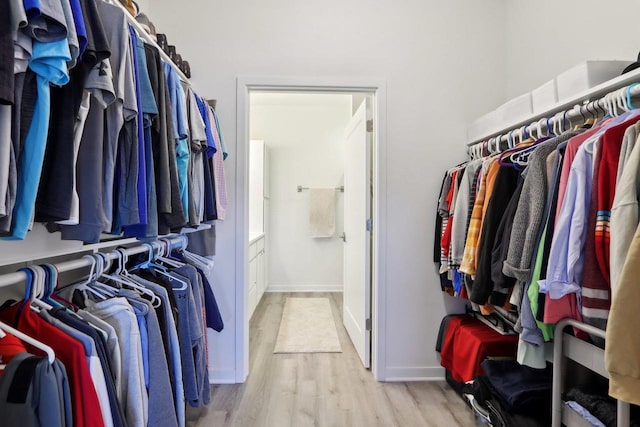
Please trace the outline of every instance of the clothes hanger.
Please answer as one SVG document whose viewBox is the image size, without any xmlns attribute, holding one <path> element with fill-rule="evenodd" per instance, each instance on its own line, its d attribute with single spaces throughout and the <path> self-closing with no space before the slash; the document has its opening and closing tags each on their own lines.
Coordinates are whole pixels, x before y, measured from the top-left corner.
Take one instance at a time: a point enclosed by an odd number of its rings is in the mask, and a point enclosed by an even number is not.
<svg viewBox="0 0 640 427">
<path fill-rule="evenodd" d="M 199 264 L 204 267 L 209 268 L 213 267 L 215 263 L 214 262 L 214 261 L 197 254 L 189 252 L 181 248 L 180 253 L 185 259 L 186 259 L 194 262 Z"/>
<path fill-rule="evenodd" d="M 563 114 L 563 132 L 565 132 L 572 128 L 572 126 L 571 119 L 567 117 L 570 110 L 565 110 Z"/>
<path fill-rule="evenodd" d="M 36 307 L 31 304 L 34 295 L 37 291 L 37 279 L 35 276 L 35 271 L 28 267 L 20 270 L 24 271 L 27 275 L 28 285 L 25 290 L 25 295 L 22 303 L 20 309 L 24 309 L 27 305 L 33 311 L 39 312 L 39 308 Z"/>
<path fill-rule="evenodd" d="M 90 293 L 94 296 L 100 300 L 106 300 L 107 298 L 102 292 L 98 290 L 93 286 L 98 277 L 101 275 L 104 270 L 98 266 L 104 266 L 104 258 L 101 257 L 99 253 L 97 254 L 86 255 L 81 258 L 88 259 L 90 263 L 90 270 L 86 280 L 76 285 L 75 284 L 76 289 L 86 291 Z"/>
<path fill-rule="evenodd" d="M 119 267 L 120 271 L 117 276 L 108 275 L 107 277 L 114 279 L 116 278 L 120 279 L 120 283 L 140 293 L 149 297 L 154 308 L 160 307 L 161 299 L 156 294 L 137 282 L 135 280 L 129 273 L 126 268 L 126 264 L 128 261 L 128 255 L 125 249 L 118 248 L 114 251 L 120 255 L 119 260 L 121 260 Z"/>
<path fill-rule="evenodd" d="M 110 258 L 104 254 L 99 252 L 89 256 L 94 259 L 96 271 L 90 275 L 84 288 L 90 292 L 100 300 L 104 301 L 118 296 L 119 288 L 100 282 L 99 279 L 110 266 Z"/>
<path fill-rule="evenodd" d="M 488 150 L 490 155 L 492 155 L 496 154 L 497 150 L 498 150 L 496 141 L 498 140 L 495 138 L 490 138 L 487 143 Z"/>
<path fill-rule="evenodd" d="M 160 239 L 161 244 L 165 245 L 165 250 L 162 256 L 157 259 L 175 268 L 179 268 L 184 266 L 185 264 L 171 258 L 171 241 L 167 239 Z"/>
<path fill-rule="evenodd" d="M 590 123 L 591 127 L 596 126 L 594 125 L 598 122 L 600 115 L 600 114 L 597 108 L 598 101 L 594 102 L 588 102 L 585 107 L 587 112 L 593 116 L 587 120 L 588 125 Z M 593 110 L 589 109 L 591 107 Z"/>
<path fill-rule="evenodd" d="M 48 280 L 46 282 L 46 287 L 44 296 L 43 301 L 47 303 L 56 308 L 64 306 L 59 302 L 53 299 L 53 295 L 58 285 L 58 278 L 59 276 L 57 268 L 52 264 L 45 263 L 41 265 L 47 273 Z"/>
<path fill-rule="evenodd" d="M 36 307 L 40 309 L 49 310 L 53 309 L 53 306 L 43 301 L 43 298 L 46 293 L 47 274 L 43 266 L 38 265 L 29 267 L 34 271 L 34 285 L 35 292 L 32 294 L 31 305 Z"/>
<path fill-rule="evenodd" d="M 618 91 L 618 98 L 620 107 L 622 108 L 624 112 L 627 112 L 631 110 L 631 109 L 627 103 L 627 89 L 623 88 Z"/>
<path fill-rule="evenodd" d="M 562 134 L 562 121 L 561 123 L 562 116 L 562 112 L 559 112 L 554 115 L 553 122 L 554 129 L 553 129 L 555 137 L 556 136 L 558 136 Z"/>
<path fill-rule="evenodd" d="M 586 123 L 586 119 L 582 111 L 583 105 L 578 104 L 571 110 L 574 111 L 581 116 L 581 119 L 573 128 L 574 131 L 578 130 L 584 127 Z"/>
<path fill-rule="evenodd" d="M 627 87 L 626 94 L 627 104 L 630 109 L 631 110 L 635 109 L 635 108 L 632 103 L 632 99 L 631 92 L 633 88 L 639 85 L 638 83 L 633 83 Z"/>
<path fill-rule="evenodd" d="M 617 117 L 618 115 L 617 107 L 614 100 L 614 93 L 610 93 L 606 95 L 607 100 L 610 111 L 611 116 L 613 117 Z"/>
<path fill-rule="evenodd" d="M 0 322 L 0 328 L 5 332 L 10 334 L 31 345 L 36 348 L 40 349 L 45 353 L 50 364 L 53 364 L 56 358 L 54 350 L 49 346 L 39 341 L 8 325 L 1 321 Z"/>
<path fill-rule="evenodd" d="M 538 140 L 544 137 L 544 131 L 543 133 L 542 122 L 546 119 L 542 118 L 536 122 L 536 128 L 537 138 Z"/>
</svg>

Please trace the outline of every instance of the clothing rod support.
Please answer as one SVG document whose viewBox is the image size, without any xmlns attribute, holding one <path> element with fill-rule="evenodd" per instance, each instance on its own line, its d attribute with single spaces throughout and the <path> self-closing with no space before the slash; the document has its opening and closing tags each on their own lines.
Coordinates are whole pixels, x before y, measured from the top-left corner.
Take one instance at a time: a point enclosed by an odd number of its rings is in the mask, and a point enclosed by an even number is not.
<svg viewBox="0 0 640 427">
<path fill-rule="evenodd" d="M 54 265 L 58 272 L 58 273 L 62 273 L 79 269 L 91 266 L 91 261 L 85 257 L 73 260 L 64 262 Z M 27 273 L 21 271 L 0 275 L 0 288 L 15 285 L 27 280 Z M 141 244 L 133 247 L 124 249 L 127 255 L 131 256 L 147 252 L 149 251 L 149 246 Z M 168 239 L 172 248 L 184 248 L 186 245 L 186 237 L 184 236 L 173 237 Z M 115 260 L 119 256 L 115 251 L 111 251 L 106 254 L 110 260 Z"/>
<path fill-rule="evenodd" d="M 622 90 L 627 90 L 630 97 L 637 97 L 640 93 L 640 85 L 634 84 L 612 91 L 593 101 L 588 102 L 584 104 L 575 104 L 572 108 L 551 110 L 543 114 L 537 115 L 523 123 L 518 124 L 506 129 L 500 133 L 494 133 L 491 137 L 487 137 L 482 140 L 468 145 L 469 152 L 476 147 L 485 144 L 488 140 L 494 143 L 499 136 L 499 143 L 508 142 L 509 138 L 509 133 L 527 128 L 528 129 L 535 128 L 538 121 L 548 117 L 548 124 L 550 127 L 557 126 L 559 121 L 569 121 L 580 118 L 587 117 L 592 113 L 589 112 L 606 110 L 607 106 L 604 98 Z M 557 114 L 565 113 L 561 115 Z"/>
<path fill-rule="evenodd" d="M 300 192 L 310 190 L 310 187 L 304 187 L 299 185 L 298 187 L 297 185 L 297 192 Z M 335 190 L 337 190 L 341 192 L 344 192 L 344 186 L 339 186 L 341 187 L 335 187 Z"/>
</svg>

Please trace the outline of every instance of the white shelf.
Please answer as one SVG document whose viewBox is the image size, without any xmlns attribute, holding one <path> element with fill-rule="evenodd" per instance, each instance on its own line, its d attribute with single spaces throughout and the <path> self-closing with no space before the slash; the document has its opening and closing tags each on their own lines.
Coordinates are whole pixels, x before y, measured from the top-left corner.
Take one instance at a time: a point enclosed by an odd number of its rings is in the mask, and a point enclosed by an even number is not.
<svg viewBox="0 0 640 427">
<path fill-rule="evenodd" d="M 564 356 L 573 360 L 592 371 L 608 379 L 609 377 L 608 373 L 605 367 L 604 358 L 604 350 L 587 342 L 573 336 L 566 334 L 562 334 L 564 350 Z"/>
<path fill-rule="evenodd" d="M 636 82 L 640 82 L 640 69 L 637 69 L 598 85 L 575 96 L 558 102 L 547 110 L 541 113 L 537 113 L 529 116 L 525 119 L 512 123 L 503 125 L 494 131 L 482 137 L 469 141 L 467 145 L 470 146 L 486 140 L 497 135 L 503 135 L 509 132 L 510 130 L 519 128 L 546 117 L 555 112 L 571 109 L 576 105 L 580 104 L 587 100 L 594 100 L 601 97 L 606 94 Z"/>
</svg>

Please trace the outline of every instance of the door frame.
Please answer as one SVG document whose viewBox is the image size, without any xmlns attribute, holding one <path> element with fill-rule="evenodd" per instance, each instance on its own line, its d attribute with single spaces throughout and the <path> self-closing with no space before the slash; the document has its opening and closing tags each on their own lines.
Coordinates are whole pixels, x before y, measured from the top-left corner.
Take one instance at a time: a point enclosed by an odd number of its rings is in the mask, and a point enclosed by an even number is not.
<svg viewBox="0 0 640 427">
<path fill-rule="evenodd" d="M 240 383 L 245 382 L 249 372 L 248 270 L 249 196 L 248 182 L 249 160 L 249 121 L 250 91 L 312 92 L 341 93 L 373 93 L 373 119 L 374 125 L 372 155 L 373 159 L 373 232 L 372 259 L 373 263 L 372 276 L 372 353 L 371 368 L 376 381 L 386 381 L 386 300 L 387 284 L 386 275 L 387 209 L 387 165 L 386 80 L 378 78 L 338 78 L 313 78 L 266 76 L 239 76 L 237 80 L 237 109 L 236 198 L 236 228 L 235 233 L 236 243 L 235 266 L 236 287 L 235 298 L 235 322 L 237 326 L 235 339 L 236 369 L 236 382 Z"/>
</svg>

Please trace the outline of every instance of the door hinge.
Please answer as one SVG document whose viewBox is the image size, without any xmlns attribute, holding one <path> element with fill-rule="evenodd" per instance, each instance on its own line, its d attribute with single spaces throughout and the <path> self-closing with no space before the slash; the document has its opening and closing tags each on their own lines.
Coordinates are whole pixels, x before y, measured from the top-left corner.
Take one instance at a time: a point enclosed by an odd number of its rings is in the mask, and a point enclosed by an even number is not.
<svg viewBox="0 0 640 427">
<path fill-rule="evenodd" d="M 367 318 L 365 324 L 365 328 L 367 331 L 371 331 L 372 329 L 372 322 L 371 318 Z"/>
<path fill-rule="evenodd" d="M 370 218 L 369 217 L 366 221 L 366 230 L 369 232 L 373 231 L 372 230 L 372 219 Z"/>
<path fill-rule="evenodd" d="M 373 121 L 374 120 L 370 119 L 366 121 L 366 128 L 367 132 L 373 132 Z"/>
</svg>

